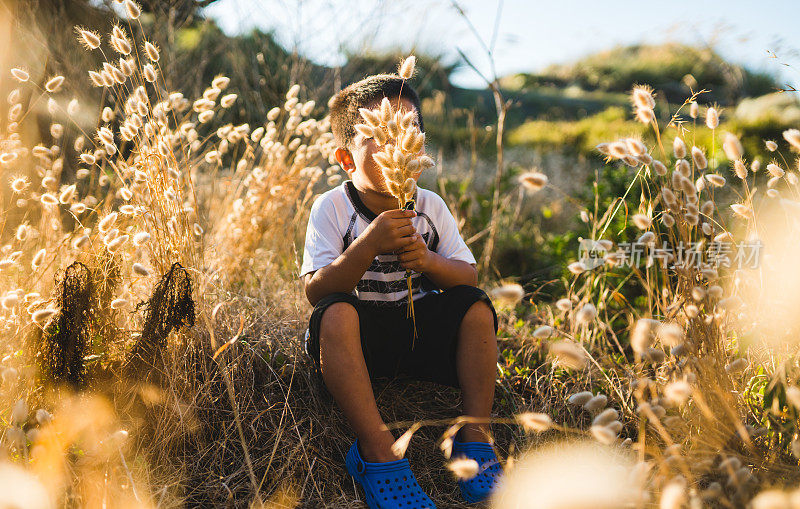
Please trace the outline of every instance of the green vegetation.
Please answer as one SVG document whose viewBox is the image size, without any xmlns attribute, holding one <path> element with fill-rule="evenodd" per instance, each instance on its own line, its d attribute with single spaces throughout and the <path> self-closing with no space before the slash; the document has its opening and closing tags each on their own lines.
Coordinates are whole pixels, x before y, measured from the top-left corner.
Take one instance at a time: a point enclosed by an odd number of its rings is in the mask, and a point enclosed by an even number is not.
<svg viewBox="0 0 800 509">
<path fill-rule="evenodd" d="M 682 103 L 690 86 L 695 90 L 706 89 L 710 90 L 704 101 L 730 105 L 745 97 L 762 95 L 775 91 L 776 83 L 770 76 L 753 72 L 725 61 L 713 49 L 695 47 L 673 43 L 655 46 L 647 45 L 638 45 L 616 48 L 589 56 L 571 64 L 552 66 L 538 75 L 523 75 L 518 79 L 524 87 L 547 84 L 562 87 L 577 85 L 588 90 L 600 90 L 612 92 L 629 92 L 634 84 L 647 84 L 664 93 L 669 102 Z"/>
</svg>

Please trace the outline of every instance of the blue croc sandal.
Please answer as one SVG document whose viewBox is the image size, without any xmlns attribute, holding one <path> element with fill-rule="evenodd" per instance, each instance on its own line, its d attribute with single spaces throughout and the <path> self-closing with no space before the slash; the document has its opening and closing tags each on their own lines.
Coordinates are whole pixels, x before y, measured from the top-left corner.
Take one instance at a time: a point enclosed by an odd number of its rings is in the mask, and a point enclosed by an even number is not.
<svg viewBox="0 0 800 509">
<path fill-rule="evenodd" d="M 347 454 L 345 461 L 347 470 L 364 489 L 367 504 L 370 509 L 436 509 L 435 505 L 423 491 L 416 480 L 407 459 L 403 459 L 389 462 L 365 462 L 360 455 L 356 441 L 351 447 Z"/>
<path fill-rule="evenodd" d="M 459 480 L 458 484 L 463 498 L 469 503 L 476 503 L 486 500 L 497 486 L 503 474 L 503 469 L 490 443 L 480 442 L 460 442 L 454 439 L 451 458 L 466 458 L 475 460 L 479 466 L 478 475 L 466 480 Z"/>
</svg>

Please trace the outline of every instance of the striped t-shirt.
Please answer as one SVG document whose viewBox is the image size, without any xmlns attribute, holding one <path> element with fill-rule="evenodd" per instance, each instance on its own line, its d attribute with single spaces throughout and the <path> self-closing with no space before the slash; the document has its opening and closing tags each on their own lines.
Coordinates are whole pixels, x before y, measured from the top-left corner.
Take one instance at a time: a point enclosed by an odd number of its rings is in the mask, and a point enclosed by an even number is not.
<svg viewBox="0 0 800 509">
<path fill-rule="evenodd" d="M 303 260 L 300 277 L 326 266 L 340 256 L 347 248 L 368 226 L 377 215 L 365 206 L 352 182 L 348 180 L 319 196 L 312 205 L 306 234 Z M 475 263 L 474 257 L 459 233 L 455 219 L 442 198 L 434 192 L 417 187 L 415 206 L 417 215 L 410 220 L 430 250 L 446 258 Z M 406 301 L 408 289 L 404 271 L 394 253 L 376 256 L 352 292 L 361 300 L 380 305 L 400 305 Z M 412 294 L 414 300 L 439 289 L 423 274 L 412 272 Z"/>
</svg>

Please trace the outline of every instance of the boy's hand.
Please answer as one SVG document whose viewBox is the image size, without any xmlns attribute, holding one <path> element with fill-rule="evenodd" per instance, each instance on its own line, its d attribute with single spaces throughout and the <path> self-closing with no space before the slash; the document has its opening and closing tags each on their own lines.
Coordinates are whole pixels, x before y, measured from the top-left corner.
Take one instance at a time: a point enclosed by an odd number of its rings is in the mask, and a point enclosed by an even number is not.
<svg viewBox="0 0 800 509">
<path fill-rule="evenodd" d="M 398 253 L 398 258 L 401 266 L 405 269 L 420 272 L 426 272 L 432 259 L 432 252 L 428 250 L 427 246 L 419 233 L 413 233 L 414 240 L 412 244 L 402 249 Z"/>
<path fill-rule="evenodd" d="M 411 222 L 411 218 L 417 214 L 413 211 L 395 209 L 383 212 L 374 219 L 364 233 L 366 240 L 372 248 L 375 255 L 384 254 L 388 254 L 400 251 L 414 242 L 414 237 L 410 236 L 416 232 Z"/>
</svg>

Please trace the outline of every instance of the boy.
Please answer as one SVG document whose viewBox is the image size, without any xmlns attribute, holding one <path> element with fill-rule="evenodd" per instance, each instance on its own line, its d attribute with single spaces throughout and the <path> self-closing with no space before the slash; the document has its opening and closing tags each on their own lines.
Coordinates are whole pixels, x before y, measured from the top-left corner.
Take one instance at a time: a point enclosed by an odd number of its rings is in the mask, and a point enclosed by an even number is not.
<svg viewBox="0 0 800 509">
<path fill-rule="evenodd" d="M 315 306 L 310 319 L 307 350 L 314 360 L 330 393 L 358 436 L 346 457 L 346 469 L 363 486 L 369 508 L 436 507 L 416 482 L 407 460 L 391 451 L 395 439 L 379 415 L 370 378 L 404 376 L 462 388 L 464 415 L 488 420 L 493 402 L 497 355 L 497 317 L 488 295 L 477 287 L 476 261 L 458 232 L 457 224 L 441 197 L 431 191 L 417 187 L 414 211 L 401 210 L 385 186 L 380 169 L 372 156 L 379 148 L 373 139 L 365 139 L 353 126 L 361 122 L 359 107 L 374 109 L 385 96 L 406 111 L 416 110 L 418 126 L 423 128 L 419 99 L 412 87 L 396 75 L 375 75 L 346 87 L 329 102 L 332 133 L 337 143 L 336 159 L 351 179 L 318 197 L 311 208 L 301 272 L 308 300 Z M 458 481 L 462 494 L 469 503 L 486 499 L 503 471 L 492 448 L 487 424 L 466 424 L 454 440 L 452 457 L 474 458 L 482 468 L 473 479 Z M 406 269 L 412 270 L 412 291 L 418 336 L 412 348 L 412 320 L 406 316 L 407 290 Z"/>
</svg>

